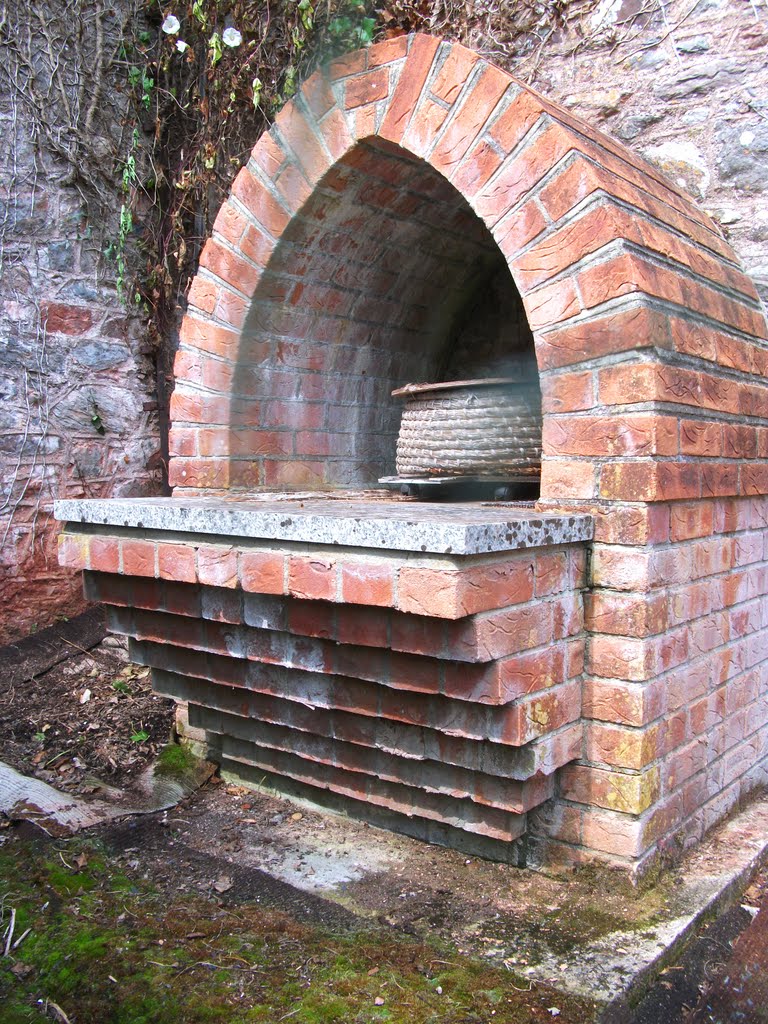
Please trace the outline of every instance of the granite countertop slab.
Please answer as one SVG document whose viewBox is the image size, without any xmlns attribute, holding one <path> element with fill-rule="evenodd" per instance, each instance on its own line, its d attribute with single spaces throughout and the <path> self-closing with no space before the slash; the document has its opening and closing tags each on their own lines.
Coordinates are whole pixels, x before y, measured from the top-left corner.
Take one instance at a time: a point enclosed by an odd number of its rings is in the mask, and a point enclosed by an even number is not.
<svg viewBox="0 0 768 1024">
<path fill-rule="evenodd" d="M 470 555 L 588 541 L 593 538 L 593 521 L 590 515 L 541 513 L 532 506 L 496 503 L 434 503 L 407 501 L 384 497 L 372 499 L 263 494 L 248 497 L 216 498 L 68 499 L 55 501 L 54 514 L 60 521 L 94 525 L 306 543 L 445 554 Z"/>
</svg>

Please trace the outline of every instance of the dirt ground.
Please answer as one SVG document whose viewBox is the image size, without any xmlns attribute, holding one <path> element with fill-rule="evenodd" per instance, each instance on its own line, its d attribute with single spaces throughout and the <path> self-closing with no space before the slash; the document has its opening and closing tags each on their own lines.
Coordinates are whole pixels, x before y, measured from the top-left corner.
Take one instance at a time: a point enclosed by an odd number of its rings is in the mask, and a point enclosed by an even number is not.
<svg viewBox="0 0 768 1024">
<path fill-rule="evenodd" d="M 173 705 L 151 693 L 149 670 L 129 663 L 123 638 L 109 637 L 87 652 L 71 644 L 71 656 L 31 680 L 17 680 L 5 688 L 0 685 L 0 735 L 3 739 L 2 759 L 17 771 L 40 778 L 64 792 L 94 793 L 100 781 L 112 786 L 125 786 L 155 759 L 159 748 L 168 742 L 172 729 Z"/>
</svg>

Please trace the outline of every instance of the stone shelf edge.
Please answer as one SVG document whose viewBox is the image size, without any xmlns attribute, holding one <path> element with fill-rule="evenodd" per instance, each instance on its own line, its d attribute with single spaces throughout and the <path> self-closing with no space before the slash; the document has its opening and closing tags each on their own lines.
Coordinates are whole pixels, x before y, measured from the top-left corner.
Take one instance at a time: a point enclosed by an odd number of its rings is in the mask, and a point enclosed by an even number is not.
<svg viewBox="0 0 768 1024">
<path fill-rule="evenodd" d="M 320 498 L 296 499 L 266 497 L 255 499 L 64 499 L 54 502 L 54 514 L 57 520 L 74 523 L 330 545 L 441 554 L 468 555 L 584 542 L 593 539 L 593 518 L 588 515 L 543 514 L 532 508 L 468 503 L 446 505 L 403 503 L 394 500 L 368 501 Z"/>
</svg>

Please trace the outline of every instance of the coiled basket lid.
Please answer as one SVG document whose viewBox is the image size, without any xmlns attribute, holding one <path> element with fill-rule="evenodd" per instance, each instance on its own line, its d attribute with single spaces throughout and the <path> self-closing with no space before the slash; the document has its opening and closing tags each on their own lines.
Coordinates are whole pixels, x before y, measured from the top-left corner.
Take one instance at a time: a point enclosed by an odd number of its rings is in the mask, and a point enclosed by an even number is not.
<svg viewBox="0 0 768 1024">
<path fill-rule="evenodd" d="M 540 474 L 542 425 L 540 392 L 537 380 L 501 377 L 430 384 L 410 384 L 392 391 L 393 396 L 403 397 L 405 402 L 397 445 L 396 468 L 399 476 L 419 477 L 442 476 L 501 477 L 536 476 Z"/>
</svg>

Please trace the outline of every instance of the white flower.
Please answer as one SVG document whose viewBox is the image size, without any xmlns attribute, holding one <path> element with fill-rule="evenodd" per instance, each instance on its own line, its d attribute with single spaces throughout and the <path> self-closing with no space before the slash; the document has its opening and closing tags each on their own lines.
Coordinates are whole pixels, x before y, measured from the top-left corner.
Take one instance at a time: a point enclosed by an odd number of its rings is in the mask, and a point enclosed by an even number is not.
<svg viewBox="0 0 768 1024">
<path fill-rule="evenodd" d="M 229 47 L 233 48 L 239 46 L 242 42 L 242 34 L 235 28 L 230 26 L 225 29 L 222 35 L 222 42 Z"/>
<path fill-rule="evenodd" d="M 178 33 L 180 26 L 180 22 L 176 16 L 170 14 L 165 17 L 162 26 L 162 31 L 167 34 L 172 35 Z"/>
<path fill-rule="evenodd" d="M 178 52 L 183 53 L 188 49 L 188 44 L 182 40 L 177 40 L 175 45 Z"/>
</svg>

